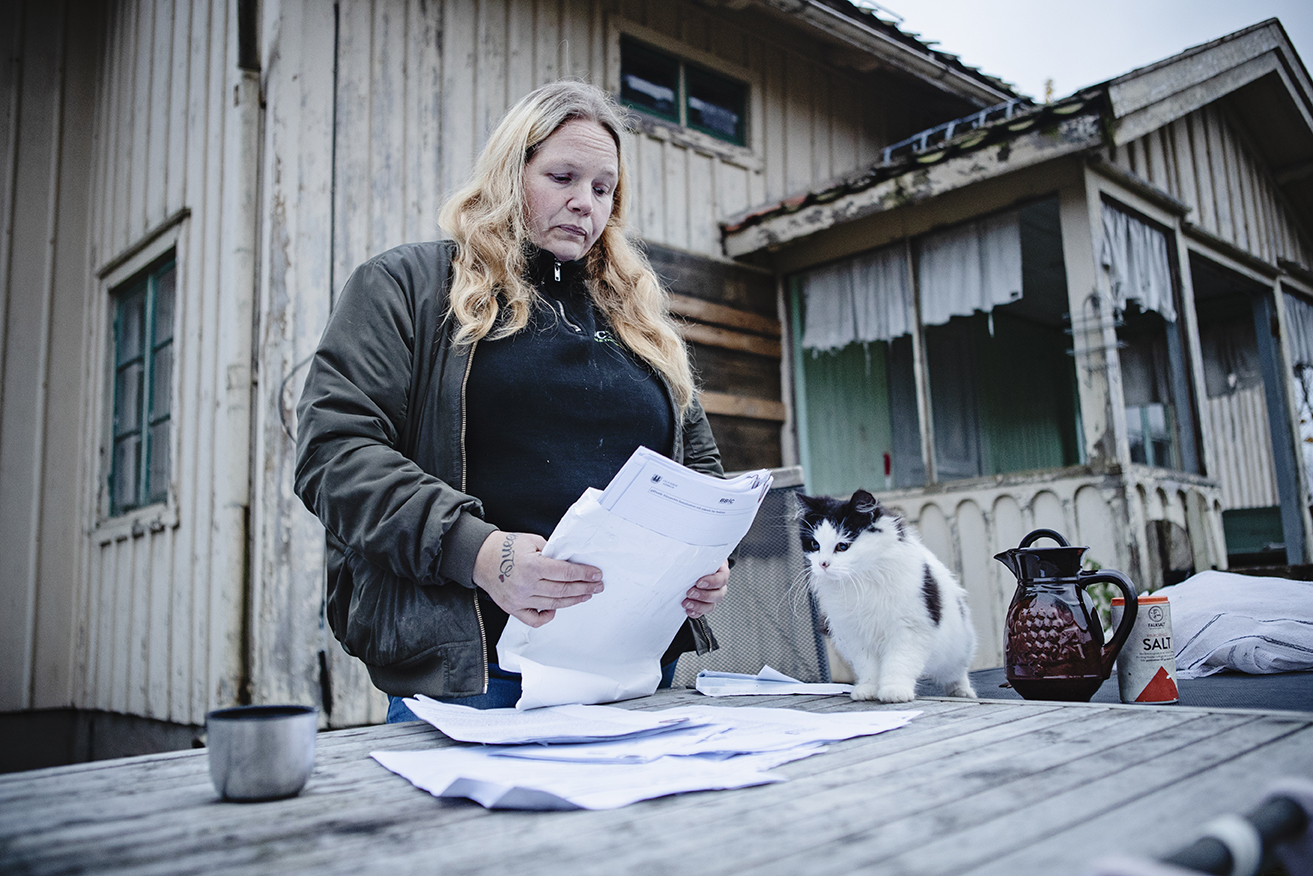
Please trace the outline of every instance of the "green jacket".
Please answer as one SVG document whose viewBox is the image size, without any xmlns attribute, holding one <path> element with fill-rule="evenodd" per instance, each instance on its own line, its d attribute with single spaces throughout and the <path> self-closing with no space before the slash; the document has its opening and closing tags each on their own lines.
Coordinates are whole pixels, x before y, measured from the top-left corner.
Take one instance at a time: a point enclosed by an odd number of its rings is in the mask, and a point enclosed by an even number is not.
<svg viewBox="0 0 1313 876">
<path fill-rule="evenodd" d="M 474 346 L 456 347 L 446 311 L 454 244 L 445 241 L 403 245 L 367 261 L 352 273 L 338 298 L 310 367 L 298 407 L 296 493 L 326 527 L 328 548 L 327 612 L 329 624 L 346 651 L 365 662 L 376 687 L 392 695 L 467 696 L 485 692 L 487 684 L 485 632 L 472 578 L 477 551 L 496 527 L 482 519 L 481 501 L 465 493 L 465 388 Z M 671 402 L 676 426 L 671 458 L 696 470 L 721 475 L 724 470 L 704 412 L 696 400 L 681 418 Z M 702 621 L 688 625 L 699 652 L 715 645 L 708 626 Z"/>
</svg>

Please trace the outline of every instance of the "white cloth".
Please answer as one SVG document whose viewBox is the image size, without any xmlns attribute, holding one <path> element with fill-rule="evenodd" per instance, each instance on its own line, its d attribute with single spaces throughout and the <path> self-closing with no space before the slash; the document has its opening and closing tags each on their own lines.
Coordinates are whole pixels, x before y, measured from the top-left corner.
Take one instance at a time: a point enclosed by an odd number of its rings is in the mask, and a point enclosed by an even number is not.
<svg viewBox="0 0 1313 876">
<path fill-rule="evenodd" d="M 1284 292 L 1284 299 L 1287 329 L 1287 340 L 1290 350 L 1290 356 L 1293 363 L 1313 367 L 1313 304 L 1304 299 L 1289 292 Z"/>
<path fill-rule="evenodd" d="M 1022 262 L 1019 212 L 1010 212 L 988 217 L 925 236 L 919 243 L 918 276 L 922 322 L 926 325 L 944 325 L 954 316 L 969 316 L 978 311 L 988 313 L 996 306 L 1019 300 L 1022 296 Z"/>
<path fill-rule="evenodd" d="M 1313 669 L 1313 582 L 1251 576 L 1209 570 L 1157 592 L 1169 598 L 1176 651 L 1177 674 L 1179 679 L 1201 678 L 1228 669 L 1254 674 L 1262 674 Z"/>
<path fill-rule="evenodd" d="M 867 343 L 892 339 L 911 332 L 911 288 L 908 276 L 906 255 L 902 244 L 872 251 L 807 272 L 801 277 L 806 313 L 802 345 L 806 349 L 818 352 L 838 350 L 854 342 Z"/>
<path fill-rule="evenodd" d="M 1175 322 L 1176 317 L 1167 240 L 1164 234 L 1128 214 L 1105 203 L 1102 209 L 1103 239 L 1100 256 L 1101 263 L 1108 272 L 1112 292 L 1117 308 L 1124 309 L 1128 300 L 1139 300 L 1142 309 L 1155 311 L 1169 322 Z"/>
</svg>

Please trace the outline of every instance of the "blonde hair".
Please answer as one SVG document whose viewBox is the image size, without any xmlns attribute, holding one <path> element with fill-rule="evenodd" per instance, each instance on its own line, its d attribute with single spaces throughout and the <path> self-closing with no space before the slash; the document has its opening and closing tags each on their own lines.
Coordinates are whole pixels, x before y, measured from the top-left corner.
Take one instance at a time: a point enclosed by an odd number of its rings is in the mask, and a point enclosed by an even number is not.
<svg viewBox="0 0 1313 876">
<path fill-rule="evenodd" d="M 440 224 L 458 244 L 453 270 L 449 310 L 459 327 L 454 338 L 458 344 L 472 344 L 485 337 L 496 339 L 511 336 L 526 326 L 540 292 L 523 278 L 526 268 L 525 244 L 530 240 L 523 180 L 525 167 L 536 148 L 566 122 L 579 119 L 598 123 L 611 134 L 620 158 L 621 135 L 628 130 L 623 111 L 602 89 L 579 81 L 563 80 L 538 88 L 512 107 L 494 130 L 477 161 L 470 181 L 445 202 L 438 217 Z M 687 350 L 669 314 L 667 296 L 644 254 L 625 234 L 630 182 L 621 159 L 611 212 L 604 229 L 586 256 L 587 283 L 592 300 L 609 321 L 624 344 L 668 381 L 681 412 L 691 404 L 695 389 Z M 498 325 L 503 306 L 508 314 Z"/>
</svg>

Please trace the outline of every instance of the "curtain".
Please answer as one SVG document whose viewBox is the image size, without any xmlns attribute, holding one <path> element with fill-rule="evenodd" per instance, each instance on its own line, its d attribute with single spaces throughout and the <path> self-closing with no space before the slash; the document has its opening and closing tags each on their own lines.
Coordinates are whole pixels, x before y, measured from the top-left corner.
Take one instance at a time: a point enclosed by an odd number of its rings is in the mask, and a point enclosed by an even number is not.
<svg viewBox="0 0 1313 876">
<path fill-rule="evenodd" d="M 802 340 L 803 348 L 814 351 L 833 351 L 855 342 L 865 343 L 894 339 L 912 330 L 911 286 L 903 247 L 897 244 L 810 271 L 801 276 L 807 318 Z M 1022 267 L 1019 213 L 1012 211 L 925 236 L 919 241 L 917 267 L 921 293 L 923 323 L 930 325 L 945 324 L 954 316 L 968 316 L 1022 298 Z"/>
<path fill-rule="evenodd" d="M 988 313 L 996 306 L 1022 298 L 1022 265 L 1019 212 L 1009 211 L 926 236 L 919 241 L 918 274 L 923 324 L 943 325 L 955 316 L 969 316 L 976 311 Z"/>
<path fill-rule="evenodd" d="M 1176 318 L 1166 235 L 1124 212 L 1104 203 L 1102 209 L 1103 239 L 1100 256 L 1102 266 L 1108 271 L 1115 304 L 1123 310 L 1128 300 L 1138 300 L 1142 309 L 1155 311 L 1169 322 L 1175 322 Z"/>
<path fill-rule="evenodd" d="M 1284 299 L 1287 322 L 1290 357 L 1294 364 L 1313 368 L 1313 305 L 1303 299 L 1285 291 Z"/>
<path fill-rule="evenodd" d="M 911 332 L 911 291 L 904 250 L 902 244 L 873 251 L 807 272 L 801 276 L 805 305 L 805 328 L 802 341 L 803 348 L 816 352 L 837 350 L 855 342 L 867 343 L 895 338 Z"/>
</svg>

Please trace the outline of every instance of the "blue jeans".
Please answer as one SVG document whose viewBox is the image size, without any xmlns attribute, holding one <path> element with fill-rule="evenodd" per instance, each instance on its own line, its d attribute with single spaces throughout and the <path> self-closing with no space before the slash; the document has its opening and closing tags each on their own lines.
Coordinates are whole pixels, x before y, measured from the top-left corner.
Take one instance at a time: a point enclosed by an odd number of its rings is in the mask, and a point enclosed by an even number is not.
<svg viewBox="0 0 1313 876">
<path fill-rule="evenodd" d="M 488 667 L 489 676 L 487 691 L 483 694 L 465 697 L 439 698 L 441 702 L 472 707 L 480 709 L 513 708 L 521 695 L 520 674 L 503 670 L 498 664 L 490 663 Z M 389 705 L 385 722 L 390 724 L 420 720 L 406 707 L 403 697 L 389 696 Z M 662 666 L 662 678 L 658 688 L 671 688 L 678 659 Z"/>
</svg>

